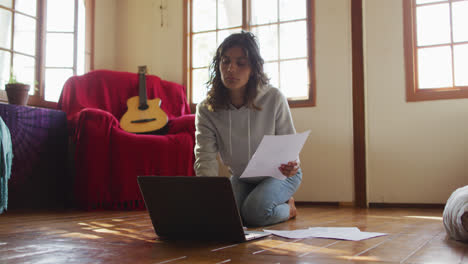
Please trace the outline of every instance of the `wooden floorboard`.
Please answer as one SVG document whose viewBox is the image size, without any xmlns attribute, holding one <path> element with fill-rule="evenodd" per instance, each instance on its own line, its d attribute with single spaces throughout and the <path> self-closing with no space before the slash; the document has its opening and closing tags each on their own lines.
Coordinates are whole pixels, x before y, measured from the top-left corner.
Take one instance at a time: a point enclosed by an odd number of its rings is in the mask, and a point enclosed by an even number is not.
<svg viewBox="0 0 468 264">
<path fill-rule="evenodd" d="M 298 206 L 298 218 L 267 228 L 271 229 L 288 230 L 320 226 L 339 227 L 357 227 L 363 231 L 388 233 L 388 235 L 360 241 L 350 241 L 314 238 L 302 239 L 288 239 L 272 236 L 262 239 L 238 244 L 214 242 L 170 242 L 158 240 L 153 230 L 151 222 L 146 211 L 100 211 L 96 212 L 68 211 L 47 212 L 43 211 L 27 212 L 18 212 L 10 211 L 0 215 L 0 263 L 144 263 L 309 263 L 468 263 L 468 245 L 450 239 L 446 236 L 442 221 L 442 209 L 381 208 L 361 209 L 348 207 L 316 206 Z"/>
</svg>

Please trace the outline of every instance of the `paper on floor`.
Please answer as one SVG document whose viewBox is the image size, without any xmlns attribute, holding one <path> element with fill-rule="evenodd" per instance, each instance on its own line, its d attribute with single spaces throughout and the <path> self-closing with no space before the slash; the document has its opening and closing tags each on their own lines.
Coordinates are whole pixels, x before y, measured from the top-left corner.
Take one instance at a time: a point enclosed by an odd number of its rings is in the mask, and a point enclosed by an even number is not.
<svg viewBox="0 0 468 264">
<path fill-rule="evenodd" d="M 263 230 L 266 232 L 282 237 L 294 239 L 307 238 L 313 237 L 320 238 L 326 238 L 357 241 L 387 235 L 386 233 L 366 232 L 362 232 L 356 227 L 311 227 L 307 229 L 287 230 Z"/>
</svg>

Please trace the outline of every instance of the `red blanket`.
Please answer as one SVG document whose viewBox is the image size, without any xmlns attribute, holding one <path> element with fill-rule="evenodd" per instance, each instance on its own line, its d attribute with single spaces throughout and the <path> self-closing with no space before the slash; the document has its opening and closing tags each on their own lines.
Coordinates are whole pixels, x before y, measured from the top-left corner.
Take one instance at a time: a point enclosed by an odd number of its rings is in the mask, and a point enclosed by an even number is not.
<svg viewBox="0 0 468 264">
<path fill-rule="evenodd" d="M 136 180 L 137 176 L 154 175 L 161 175 L 172 176 L 177 175 L 190 176 L 194 175 L 193 165 L 194 159 L 193 149 L 194 145 L 194 115 L 190 113 L 190 109 L 186 98 L 185 87 L 179 84 L 162 80 L 158 76 L 146 75 L 148 99 L 161 98 L 161 108 L 167 115 L 169 119 L 168 125 L 169 129 L 167 135 L 148 135 L 134 134 L 126 132 L 119 127 L 119 120 L 127 109 L 126 103 L 128 98 L 138 95 L 138 75 L 133 73 L 98 70 L 79 76 L 71 77 L 65 84 L 58 105 L 60 109 L 66 112 L 69 123 L 69 131 L 76 146 L 75 153 L 75 194 L 77 206 L 84 209 L 126 209 L 145 208 L 142 199 Z"/>
</svg>

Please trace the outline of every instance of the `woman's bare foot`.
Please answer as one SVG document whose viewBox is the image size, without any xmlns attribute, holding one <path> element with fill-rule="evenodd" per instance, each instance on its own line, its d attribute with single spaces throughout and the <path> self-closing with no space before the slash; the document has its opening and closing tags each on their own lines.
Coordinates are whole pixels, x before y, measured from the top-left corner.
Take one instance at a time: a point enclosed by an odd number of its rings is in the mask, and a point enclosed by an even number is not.
<svg viewBox="0 0 468 264">
<path fill-rule="evenodd" d="M 293 197 L 292 197 L 288 200 L 288 204 L 290 208 L 290 212 L 289 219 L 292 219 L 296 217 L 297 215 L 297 210 L 295 206 L 295 201 Z"/>
</svg>

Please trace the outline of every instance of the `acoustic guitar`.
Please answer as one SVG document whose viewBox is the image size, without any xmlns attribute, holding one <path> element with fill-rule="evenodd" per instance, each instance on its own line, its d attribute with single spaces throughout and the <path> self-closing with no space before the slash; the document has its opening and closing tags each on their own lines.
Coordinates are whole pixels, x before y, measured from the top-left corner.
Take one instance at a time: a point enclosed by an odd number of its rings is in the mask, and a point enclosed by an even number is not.
<svg viewBox="0 0 468 264">
<path fill-rule="evenodd" d="M 130 97 L 127 101 L 127 112 L 122 117 L 120 121 L 120 125 L 123 130 L 133 133 L 147 133 L 156 131 L 166 126 L 168 118 L 165 112 L 160 108 L 161 100 L 162 99 L 158 98 L 147 100 L 146 85 L 146 66 L 138 66 L 139 86 L 139 96 Z"/>
</svg>

